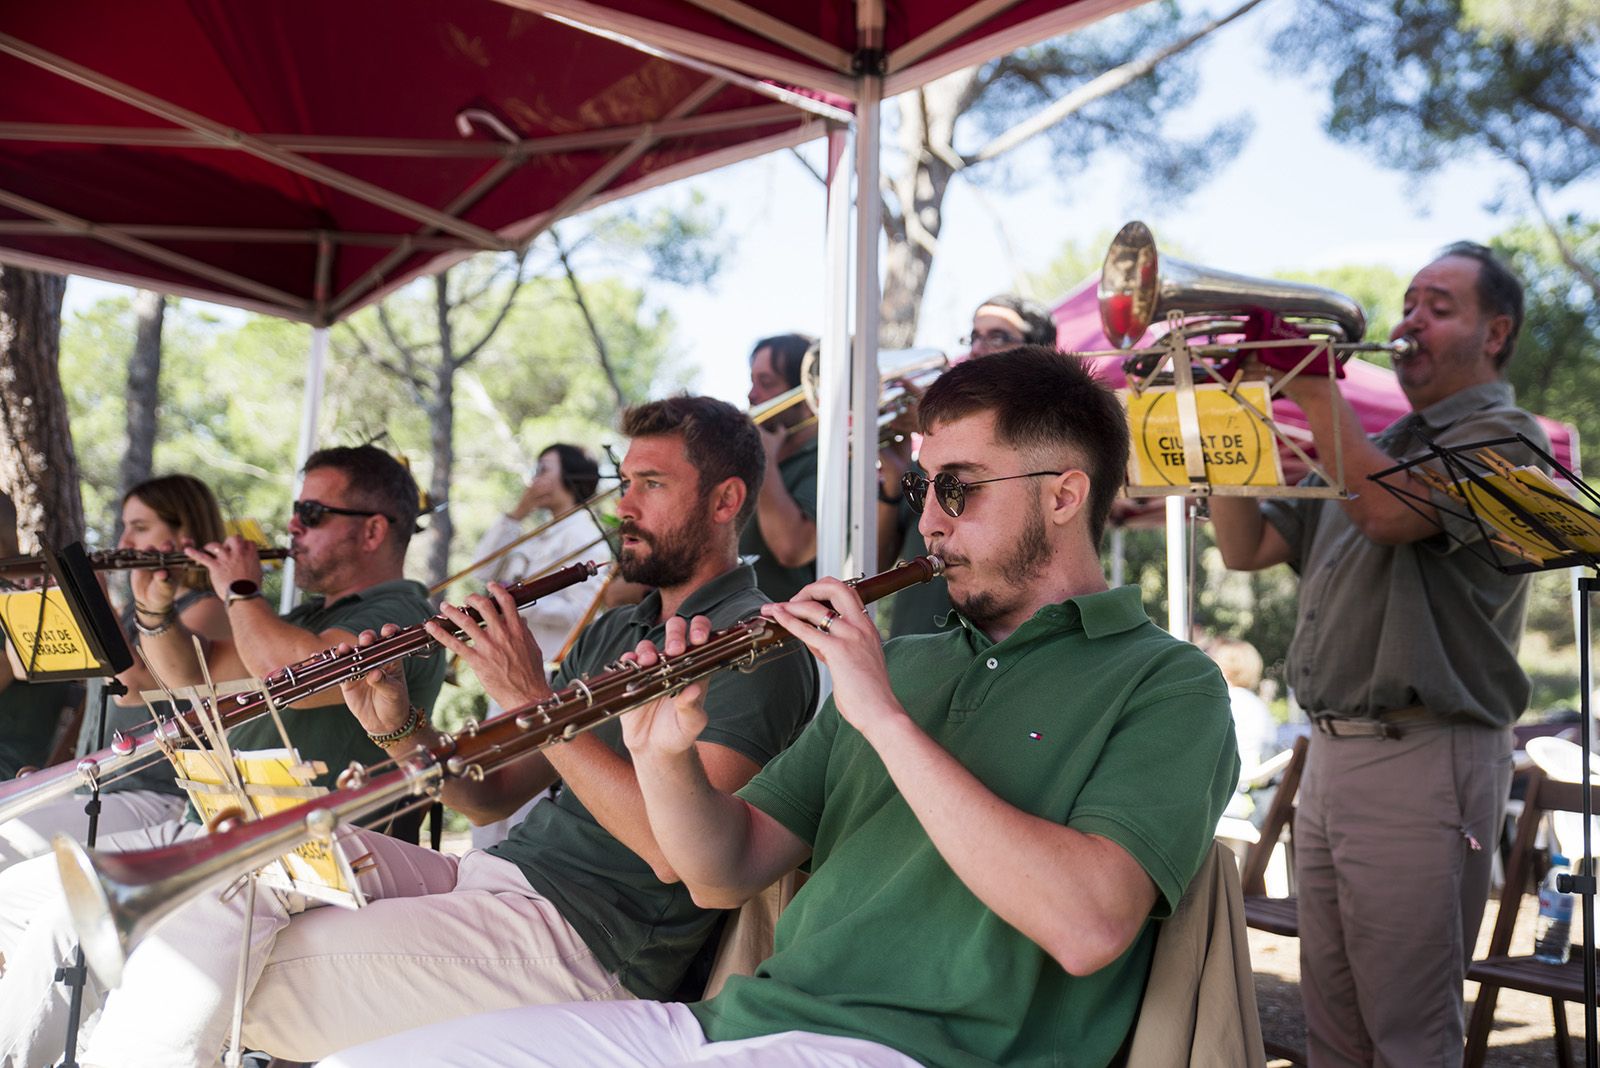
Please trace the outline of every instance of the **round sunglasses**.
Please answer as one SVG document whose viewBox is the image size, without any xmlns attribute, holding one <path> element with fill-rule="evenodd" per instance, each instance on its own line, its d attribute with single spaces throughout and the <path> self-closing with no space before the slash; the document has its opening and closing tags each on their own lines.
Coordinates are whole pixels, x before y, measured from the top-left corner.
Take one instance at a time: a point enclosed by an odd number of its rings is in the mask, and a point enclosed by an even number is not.
<svg viewBox="0 0 1600 1068">
<path fill-rule="evenodd" d="M 1038 477 L 1054 477 L 1066 473 L 1063 471 L 1041 471 L 968 482 L 963 482 L 950 473 L 941 473 L 930 479 L 914 472 L 907 472 L 902 478 L 902 486 L 907 500 L 915 513 L 921 514 L 925 508 L 927 492 L 930 484 L 941 509 L 952 518 L 959 517 L 963 512 L 967 492 L 983 485 L 1016 479 Z"/>
</svg>

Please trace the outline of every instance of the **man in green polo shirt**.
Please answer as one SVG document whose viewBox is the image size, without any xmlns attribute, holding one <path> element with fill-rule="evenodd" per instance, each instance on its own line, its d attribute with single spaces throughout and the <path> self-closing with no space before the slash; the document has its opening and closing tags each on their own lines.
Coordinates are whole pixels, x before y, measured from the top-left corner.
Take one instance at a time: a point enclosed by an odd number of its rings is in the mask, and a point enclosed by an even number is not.
<svg viewBox="0 0 1600 1068">
<path fill-rule="evenodd" d="M 352 835 L 371 860 L 367 908 L 312 908 L 292 915 L 270 900 L 255 913 L 243 1029 L 244 1045 L 292 1060 L 314 1060 L 351 1043 L 481 1010 L 537 1002 L 671 996 L 718 917 L 693 901 L 653 841 L 616 721 L 540 753 L 531 754 L 480 779 L 450 780 L 443 799 L 475 820 L 497 819 L 560 777 L 565 787 L 554 801 L 537 804 L 503 844 L 458 858 L 362 832 Z M 476 672 L 492 697 L 509 710 L 546 698 L 554 688 L 603 669 L 686 613 L 724 627 L 755 615 L 766 601 L 736 556 L 737 533 L 752 511 L 765 460 L 755 428 L 736 408 L 711 398 L 679 397 L 631 409 L 622 423 L 632 442 L 622 463 L 621 564 L 624 577 L 655 588 L 642 603 L 612 611 L 585 631 L 552 683 L 541 674 L 544 657 L 503 586 L 468 599 L 484 626 L 452 606 L 442 613 L 475 635 L 464 643 L 430 622 L 428 631 Z M 140 1067 L 213 1063 L 227 1031 L 230 985 L 195 984 L 193 977 L 224 959 L 236 966 L 242 905 L 210 895 L 185 907 L 131 952 L 122 985 L 108 1000 L 84 1063 Z M 707 699 L 712 721 L 699 744 L 711 780 L 727 790 L 739 787 L 797 735 L 816 701 L 816 665 L 804 652 L 746 671 L 717 675 Z M 442 739 L 413 714 L 398 672 L 390 668 L 342 688 L 359 722 L 394 756 Z"/>
<path fill-rule="evenodd" d="M 1109 1064 L 1122 1045 L 1145 990 L 1156 920 L 1170 914 L 1204 857 L 1239 770 L 1226 687 L 1216 667 L 1196 649 L 1156 628 L 1143 614 L 1137 588 L 1107 589 L 1095 549 L 1126 464 L 1128 434 L 1118 401 L 1068 356 L 1028 346 L 951 369 L 922 399 L 923 459 L 934 480 L 909 485 L 930 549 L 944 559 L 959 626 L 883 644 L 852 590 L 833 579 L 818 580 L 792 602 L 763 609 L 827 663 L 836 689 L 802 737 L 734 795 L 717 787 L 696 752 L 706 718 L 698 686 L 625 717 L 624 728 L 656 843 L 699 902 L 731 907 L 803 861 L 812 873 L 778 923 L 775 952 L 752 977 L 734 978 L 716 998 L 694 1005 L 642 1003 L 525 1008 L 415 1031 L 325 1060 L 324 1068 L 376 1068 L 412 1063 L 640 1066 L 695 1064 L 885 1068 Z M 666 654 L 706 639 L 708 620 L 668 628 Z"/>
<path fill-rule="evenodd" d="M 753 557 L 758 588 L 772 600 L 786 600 L 815 578 L 817 487 L 817 427 L 809 405 L 801 403 L 762 421 L 759 427 L 766 455 L 766 469 L 753 520 L 746 526 L 739 544 L 740 555 Z M 758 340 L 750 356 L 751 386 L 747 399 L 754 408 L 800 386 L 805 356 L 816 342 L 803 334 L 787 334 Z"/>
</svg>

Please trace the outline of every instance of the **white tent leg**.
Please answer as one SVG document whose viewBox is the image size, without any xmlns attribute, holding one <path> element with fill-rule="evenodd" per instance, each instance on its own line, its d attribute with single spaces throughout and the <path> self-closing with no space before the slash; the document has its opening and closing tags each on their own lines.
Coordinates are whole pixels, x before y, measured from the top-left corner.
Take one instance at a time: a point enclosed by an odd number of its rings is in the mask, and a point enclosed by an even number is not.
<svg viewBox="0 0 1600 1068">
<path fill-rule="evenodd" d="M 880 121 L 882 76 L 867 74 L 860 78 L 857 105 L 855 331 L 850 385 L 851 403 L 849 498 L 851 503 L 848 569 L 853 573 L 869 574 L 876 571 L 877 449 L 877 417 L 879 394 L 877 350 L 881 295 L 878 261 L 881 220 L 879 181 Z"/>
<path fill-rule="evenodd" d="M 1110 571 L 1109 584 L 1113 589 L 1125 584 L 1126 560 L 1125 529 L 1121 526 L 1114 526 L 1110 533 Z"/>
<path fill-rule="evenodd" d="M 297 498 L 302 479 L 301 469 L 315 447 L 325 382 L 328 341 L 328 327 L 315 327 L 312 332 L 310 352 L 307 366 L 301 429 L 296 456 L 293 497 Z M 294 581 L 294 561 L 290 559 L 284 562 L 283 576 L 284 582 L 280 598 L 280 613 L 287 613 L 297 601 L 297 591 Z"/>
<path fill-rule="evenodd" d="M 849 364 L 850 227 L 850 134 L 846 127 L 833 127 L 828 134 L 828 178 L 825 249 L 827 288 L 822 319 L 818 470 L 817 569 L 818 576 L 839 576 L 845 568 L 849 512 L 848 485 Z"/>
<path fill-rule="evenodd" d="M 1189 641 L 1191 623 L 1188 610 L 1188 562 L 1186 520 L 1187 498 L 1179 495 L 1166 497 L 1167 598 L 1168 602 L 1168 630 L 1172 635 Z"/>
</svg>

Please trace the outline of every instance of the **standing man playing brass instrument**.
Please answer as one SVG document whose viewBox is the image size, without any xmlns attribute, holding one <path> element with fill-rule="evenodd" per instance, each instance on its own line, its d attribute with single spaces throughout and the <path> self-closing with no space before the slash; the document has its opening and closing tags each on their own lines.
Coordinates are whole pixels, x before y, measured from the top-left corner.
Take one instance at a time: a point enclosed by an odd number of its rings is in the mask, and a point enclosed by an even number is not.
<svg viewBox="0 0 1600 1068">
<path fill-rule="evenodd" d="M 1128 429 L 1117 400 L 1070 358 L 1033 346 L 953 368 L 927 389 L 920 413 L 928 478 L 913 475 L 906 486 L 929 547 L 944 560 L 959 626 L 883 644 L 854 591 L 832 578 L 811 584 L 793 601 L 763 609 L 829 666 L 836 690 L 798 742 L 733 795 L 703 760 L 707 716 L 698 684 L 629 715 L 623 723 L 656 848 L 700 902 L 732 907 L 807 860 L 812 874 L 778 922 L 775 953 L 750 977 L 733 977 L 717 997 L 694 1005 L 642 1002 L 525 1008 L 423 1029 L 333 1057 L 323 1068 L 383 1068 L 397 1064 L 628 1068 L 697 1064 L 767 1068 L 952 1068 L 976 1065 L 1110 1064 L 1119 1052 L 1144 991 L 1158 919 L 1173 910 L 1205 855 L 1239 769 L 1225 686 L 1215 666 L 1198 650 L 1158 629 L 1144 616 L 1137 588 L 1107 589 L 1096 549 L 1128 458 Z M 667 655 L 705 641 L 714 621 L 696 619 L 665 631 Z M 658 653 L 648 642 L 635 653 L 647 668 Z"/>
<path fill-rule="evenodd" d="M 392 457 L 373 446 L 323 449 L 308 458 L 303 485 L 289 525 L 298 585 L 317 595 L 280 618 L 260 595 L 261 567 L 254 548 L 238 537 L 189 549 L 223 602 L 239 654 L 250 672 L 259 678 L 388 622 L 414 626 L 432 615 L 423 585 L 403 579 L 404 554 L 415 525 L 418 493 L 411 475 Z M 55 859 L 48 853 L 0 872 L 0 1067 L 42 1064 L 60 1056 L 66 1028 L 67 989 L 53 980 L 56 967 L 71 962 L 74 941 L 60 914 L 62 900 Z M 288 734 L 303 759 L 327 765 L 318 782 L 326 785 L 353 760 L 372 763 L 384 754 L 346 711 L 340 694 L 330 691 L 279 712 Z M 136 597 L 142 606 L 139 649 L 169 686 L 202 682 L 184 619 L 173 610 L 174 584 L 137 571 Z M 102 850 L 148 849 L 203 834 L 198 823 L 171 820 L 101 839 Z M 419 707 L 430 710 L 444 678 L 444 656 L 408 657 L 404 669 L 408 686 Z M 273 749 L 283 744 L 271 717 L 264 716 L 230 731 L 229 742 L 237 750 Z M 133 1064 L 131 1048 L 108 1047 L 103 1064 Z M 86 988 L 86 1004 L 92 1009 L 99 992 L 92 980 Z M 191 947 L 197 952 L 210 943 L 202 931 Z M 236 955 L 238 933 L 226 938 Z M 157 998 L 164 992 L 158 987 L 146 991 Z"/>
<path fill-rule="evenodd" d="M 1315 723 L 1295 822 L 1302 988 L 1312 1066 L 1459 1065 L 1463 1054 L 1463 972 L 1476 940 L 1511 773 L 1511 724 L 1526 706 L 1530 685 L 1516 658 L 1527 605 L 1529 578 L 1502 574 L 1464 547 L 1482 536 L 1476 523 L 1425 504 L 1419 513 L 1367 477 L 1424 452 L 1429 442 L 1451 446 L 1521 434 L 1545 448 L 1546 438 L 1533 416 L 1515 407 L 1503 374 L 1522 320 L 1522 286 L 1487 248 L 1459 242 L 1417 273 L 1404 294 L 1404 316 L 1391 336 L 1412 338 L 1414 348 L 1394 365 L 1412 412 L 1369 440 L 1348 402 L 1322 374 L 1302 373 L 1286 389 L 1308 416 L 1319 455 L 1343 454 L 1348 500 L 1212 498 L 1217 546 L 1229 568 L 1251 571 L 1287 561 L 1300 575 L 1299 617 L 1287 664 L 1288 683 Z M 1513 445 L 1502 450 L 1513 463 L 1529 462 L 1529 450 Z M 1410 489 L 1419 499 L 1431 499 L 1428 487 L 1413 479 Z"/>
<path fill-rule="evenodd" d="M 355 835 L 374 865 L 363 880 L 371 904 L 357 912 L 321 907 L 293 914 L 274 893 L 259 894 L 246 987 L 244 1045 L 299 1061 L 425 1022 L 523 1003 L 671 995 L 717 918 L 694 903 L 655 847 L 616 722 L 511 764 L 477 782 L 451 780 L 443 799 L 475 819 L 494 819 L 561 776 L 566 786 L 555 801 L 537 805 L 504 844 L 459 859 L 361 832 Z M 759 435 L 746 417 L 727 404 L 707 398 L 679 397 L 631 409 L 622 426 L 633 440 L 621 469 L 621 564 L 625 577 L 657 588 L 642 604 L 612 611 L 586 630 L 554 679 L 557 686 L 597 671 L 683 613 L 710 616 L 720 627 L 750 616 L 767 602 L 735 555 L 738 532 L 753 510 L 764 467 Z M 84 1061 L 92 1066 L 171 1066 L 211 1062 L 222 1046 L 238 955 L 242 904 L 212 892 L 186 905 L 129 955 L 123 985 L 109 996 Z M 803 655 L 780 658 L 754 672 L 720 674 L 710 687 L 711 726 L 700 743 L 714 782 L 735 789 L 793 738 L 812 709 L 817 686 L 814 662 Z M 511 709 L 550 695 L 541 652 L 503 588 L 468 599 L 484 620 L 481 632 L 460 609 L 443 610 L 475 635 L 463 643 L 431 624 L 428 632 L 475 670 L 491 695 Z M 405 685 L 384 670 L 344 687 L 345 698 L 369 735 L 398 757 L 436 736 L 410 708 Z M 0 996 L 27 995 L 2 980 Z M 14 1037 L 0 1033 L 0 1063 Z"/>
<path fill-rule="evenodd" d="M 810 407 L 802 402 L 759 423 L 766 459 L 763 487 L 757 501 L 754 521 L 748 524 L 738 545 L 741 555 L 754 556 L 758 588 L 774 601 L 786 600 L 815 578 L 817 487 L 817 430 Z M 800 334 L 787 334 L 758 340 L 750 356 L 751 387 L 747 399 L 754 408 L 801 386 L 802 365 L 815 340 Z"/>
</svg>

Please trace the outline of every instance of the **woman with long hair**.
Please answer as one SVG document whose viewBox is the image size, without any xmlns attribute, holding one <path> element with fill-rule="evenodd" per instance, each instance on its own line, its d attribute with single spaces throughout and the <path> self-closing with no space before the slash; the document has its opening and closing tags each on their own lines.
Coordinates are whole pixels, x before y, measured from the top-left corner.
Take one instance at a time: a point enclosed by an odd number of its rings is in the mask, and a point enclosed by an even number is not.
<svg viewBox="0 0 1600 1068">
<path fill-rule="evenodd" d="M 122 534 L 116 546 L 121 549 L 152 550 L 169 549 L 184 543 L 204 544 L 225 538 L 225 526 L 214 494 L 205 483 L 191 476 L 178 474 L 150 479 L 131 488 L 121 501 Z M 213 676 L 218 682 L 244 674 L 234 653 L 224 607 L 212 591 L 203 570 L 130 571 L 134 600 L 119 617 L 130 646 L 136 646 L 141 629 L 154 630 L 172 621 L 164 614 L 145 610 L 153 584 L 169 582 L 178 589 L 172 608 L 176 619 L 205 642 Z M 104 836 L 179 817 L 187 800 L 169 763 L 162 761 L 102 784 L 98 835 Z M 99 718 L 102 684 L 90 682 L 77 755 L 100 749 L 118 729 L 128 733 L 143 728 L 152 717 L 140 694 L 159 685 L 137 657 L 134 665 L 116 677 L 126 691 L 107 700 L 102 744 Z M 54 833 L 82 836 L 88 827 L 82 796 L 41 806 L 0 826 L 0 871 L 19 860 L 48 851 Z M 170 711 L 165 702 L 156 702 L 159 711 Z"/>
</svg>

